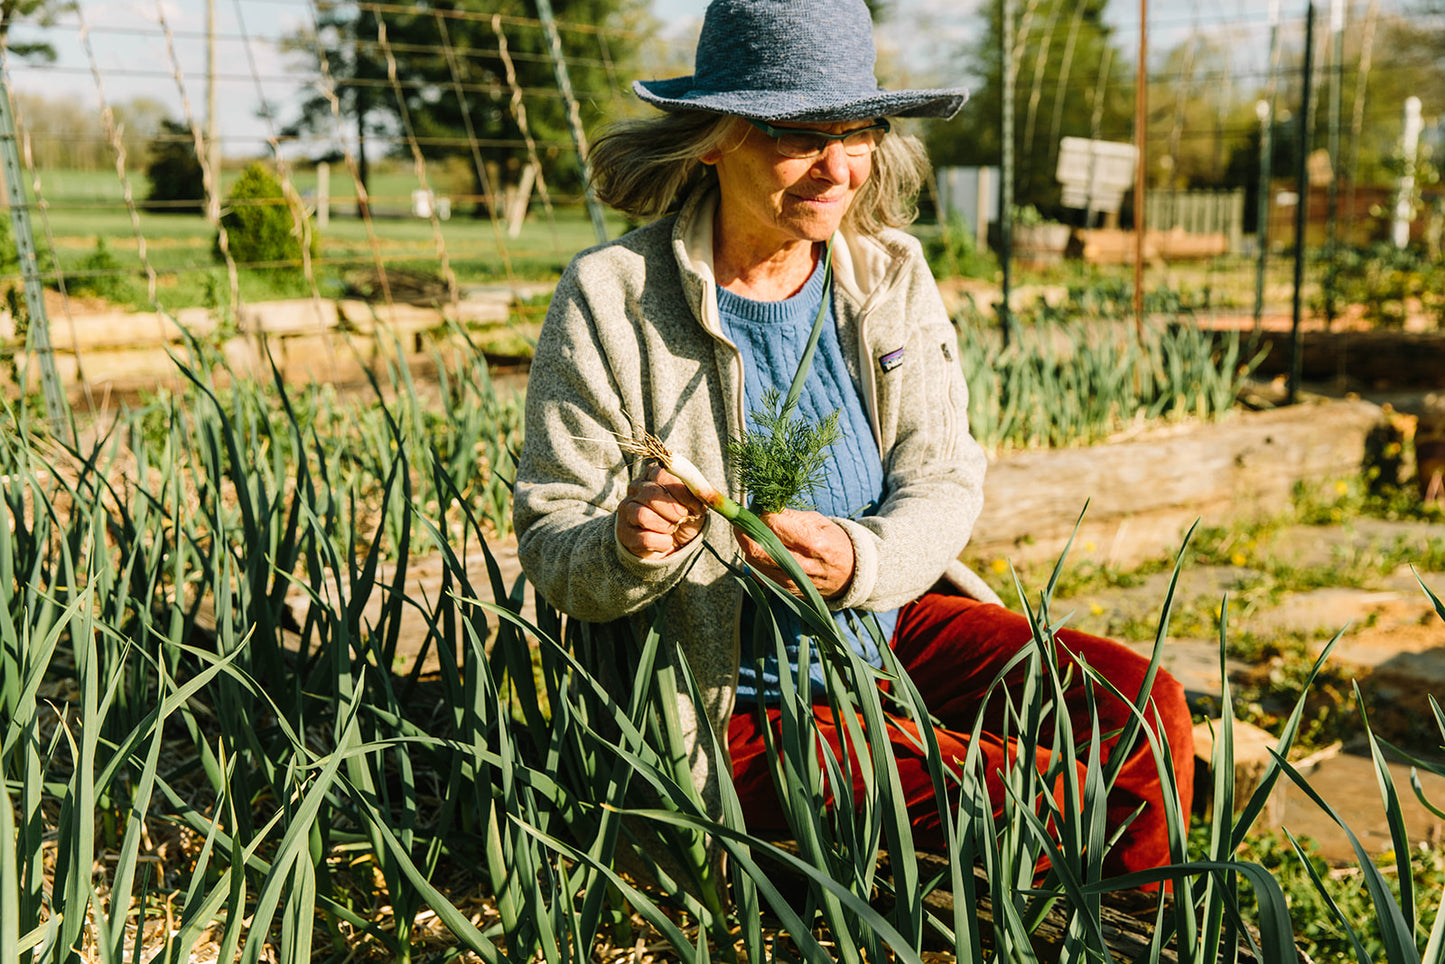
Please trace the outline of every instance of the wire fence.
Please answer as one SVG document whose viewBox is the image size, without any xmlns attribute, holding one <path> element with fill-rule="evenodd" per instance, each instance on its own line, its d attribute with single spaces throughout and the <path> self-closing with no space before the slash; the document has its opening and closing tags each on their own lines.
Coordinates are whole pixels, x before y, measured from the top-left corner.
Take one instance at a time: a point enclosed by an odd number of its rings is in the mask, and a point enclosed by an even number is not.
<svg viewBox="0 0 1445 964">
<path fill-rule="evenodd" d="M 0 283 L 11 290 L 12 343 L 41 317 L 54 324 L 66 382 L 87 382 L 81 360 L 130 337 L 102 307 L 138 309 L 172 339 L 174 322 L 223 334 L 286 325 L 286 332 L 356 328 L 359 312 L 419 330 L 441 323 L 414 306 L 450 306 L 449 318 L 483 319 L 525 343 L 552 278 L 577 250 L 628 227 L 616 216 L 589 209 L 585 189 L 585 139 L 601 122 L 641 110 L 628 88 L 632 78 L 688 72 L 692 37 L 664 31 L 642 3 L 596 0 L 558 5 L 499 1 L 454 8 L 386 3 L 198 0 L 145 13 L 84 2 L 57 9 L 47 23 L 14 23 L 7 36 L 3 66 L 17 163 L 5 188 L 30 214 L 41 296 L 26 291 L 22 255 L 0 252 Z M 1194 268 L 1151 267 L 1147 285 L 1204 288 L 1195 305 L 1210 312 L 1278 311 L 1292 293 L 1276 256 L 1268 289 L 1254 296 L 1250 252 L 1294 246 L 1289 201 L 1301 149 L 1310 163 L 1306 244 L 1331 251 L 1329 263 L 1309 266 L 1308 283 L 1346 278 L 1335 259 L 1335 238 L 1363 245 L 1386 236 L 1398 180 L 1411 165 L 1402 145 L 1406 96 L 1423 101 L 1423 146 L 1415 158 L 1413 241 L 1439 246 L 1428 183 L 1445 87 L 1429 45 L 1445 31 L 1441 16 L 1364 0 L 1317 13 L 1320 38 L 1305 70 L 1305 14 L 1241 1 L 1232 5 L 1156 4 L 1149 20 L 1147 182 L 1154 195 L 1237 188 L 1248 195 L 1223 257 Z M 1015 73 L 1019 176 L 1028 184 L 1054 185 L 1059 140 L 1066 135 L 1134 143 L 1132 66 L 1141 46 L 1137 17 L 1116 10 L 1103 40 L 1091 48 L 1087 26 L 1099 6 L 1080 0 L 1020 0 L 1019 31 L 1009 52 Z M 923 13 L 897 1 L 881 34 L 883 79 L 896 85 L 953 82 L 971 72 L 979 95 L 959 123 L 971 133 L 992 126 L 985 29 L 931 67 L 909 59 L 910 23 L 927 27 Z M 294 243 L 267 252 L 237 242 L 247 211 L 272 211 Z M 275 185 L 235 196 L 249 160 L 262 162 Z M 957 162 L 946 140 L 920 128 L 941 167 Z M 1307 81 L 1316 91 L 1305 125 L 1296 116 Z M 294 303 L 281 323 L 257 307 L 279 301 Z M 1156 210 L 1191 210 L 1178 201 Z"/>
<path fill-rule="evenodd" d="M 381 223 L 409 216 L 440 223 L 458 208 L 472 207 L 472 219 L 496 229 L 504 215 L 503 197 L 517 188 L 518 170 L 535 169 L 532 191 L 547 221 L 580 201 L 580 180 L 574 175 L 551 184 L 541 170 L 567 167 L 557 157 L 576 154 L 579 144 L 556 124 L 528 119 L 555 113 L 561 100 L 550 54 L 538 54 L 546 27 L 539 19 L 369 3 L 351 8 L 350 37 L 338 37 L 335 5 L 285 5 L 291 22 L 271 21 L 273 33 L 258 34 L 247 27 L 248 14 L 280 5 L 235 0 L 232 20 L 214 35 L 173 27 L 161 6 L 150 24 L 100 27 L 87 22 L 84 4 L 71 8 L 44 36 L 67 53 L 55 64 L 6 58 L 7 84 L 13 92 L 31 204 L 70 236 L 96 215 L 140 215 L 160 209 L 145 202 L 147 152 L 194 144 L 207 195 L 225 195 L 237 159 L 259 158 L 272 164 L 287 193 L 300 199 L 308 216 L 360 217 L 369 246 L 393 240 Z M 592 116 L 619 109 L 623 79 L 609 54 L 610 46 L 652 41 L 634 32 L 559 21 L 564 67 L 594 75 L 582 95 Z M 482 238 L 505 278 L 511 261 L 537 255 L 565 259 L 575 249 L 572 238 L 553 223 L 536 238 Z M 461 122 L 443 135 L 415 126 L 412 115 L 415 103 L 448 99 Z M 396 19 L 432 18 L 439 43 L 424 46 L 394 38 Z M 430 259 L 480 252 L 475 239 L 453 240 L 433 222 Z M 508 115 L 502 136 L 474 127 L 469 120 L 480 111 Z M 69 112 L 52 111 L 56 100 L 35 90 L 83 88 L 87 74 L 90 90 L 71 94 Z M 331 160 L 330 197 L 319 200 L 314 157 Z M 441 56 L 451 78 L 413 66 L 416 60 Z M 210 200 L 193 194 L 162 203 L 182 208 Z M 350 101 L 383 101 L 371 120 Z M 466 48 L 448 41 L 457 23 L 467 25 Z M 214 49 L 215 73 L 197 56 L 210 45 Z M 414 232 L 402 230 L 394 240 L 416 247 Z M 296 117 L 305 108 L 313 111 L 304 127 Z M 136 243 L 143 246 L 148 232 L 136 228 Z M 160 118 L 175 119 L 168 129 L 157 129 Z M 537 84 L 539 66 L 545 68 L 546 84 Z M 118 49 L 129 65 L 112 63 Z M 357 33 L 369 18 L 370 35 Z M 331 201 L 324 215 L 316 205 Z"/>
<path fill-rule="evenodd" d="M 97 299 L 223 333 L 275 324 L 257 305 L 282 300 L 310 303 L 307 320 L 292 311 L 280 325 L 311 330 L 355 326 L 333 303 L 349 296 L 386 321 L 435 328 L 437 317 L 407 315 L 413 305 L 472 306 L 488 321 L 505 323 L 523 340 L 536 312 L 537 280 L 553 277 L 578 249 L 624 228 L 587 210 L 582 165 L 588 127 L 630 109 L 623 92 L 634 71 L 679 60 L 633 5 L 619 4 L 598 24 L 551 18 L 550 5 L 450 11 L 391 4 L 280 4 L 235 0 L 219 11 L 213 2 L 208 23 L 198 25 L 198 11 L 158 7 L 152 17 L 93 23 L 85 3 L 66 8 L 22 45 L 12 33 L 3 66 L 15 132 L 7 197 L 29 215 L 43 298 L 26 285 L 23 238 L 0 279 L 11 291 L 12 340 L 54 321 L 67 382 L 86 382 L 80 358 L 118 339 L 146 340 L 147 323 L 116 333 L 113 313 L 98 332 L 90 323 Z M 267 223 L 283 237 L 268 250 L 245 242 Z M 253 174 L 265 183 L 239 197 L 238 185 Z M 243 166 L 261 161 L 266 177 Z M 179 334 L 161 323 L 163 340 Z"/>
</svg>

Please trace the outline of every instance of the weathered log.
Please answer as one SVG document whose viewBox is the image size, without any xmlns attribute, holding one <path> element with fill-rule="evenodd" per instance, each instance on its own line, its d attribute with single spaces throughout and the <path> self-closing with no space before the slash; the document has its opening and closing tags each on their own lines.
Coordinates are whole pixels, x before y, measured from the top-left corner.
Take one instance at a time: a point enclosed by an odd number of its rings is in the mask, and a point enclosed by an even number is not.
<svg viewBox="0 0 1445 964">
<path fill-rule="evenodd" d="M 1177 549 L 1182 531 L 1196 519 L 1229 520 L 1275 514 L 1285 508 L 1296 485 L 1352 475 L 1361 469 L 1365 436 L 1380 417 L 1380 409 L 1364 401 L 1333 401 L 1237 415 L 1213 424 L 1192 423 L 1158 430 L 1127 440 L 1084 448 L 1030 451 L 1006 456 L 990 466 L 985 482 L 985 505 L 966 553 L 971 558 L 1047 559 L 1055 557 L 1073 533 L 1081 512 L 1088 506 L 1076 542 L 1076 553 L 1086 544 L 1098 546 L 1094 558 L 1123 564 Z"/>
</svg>

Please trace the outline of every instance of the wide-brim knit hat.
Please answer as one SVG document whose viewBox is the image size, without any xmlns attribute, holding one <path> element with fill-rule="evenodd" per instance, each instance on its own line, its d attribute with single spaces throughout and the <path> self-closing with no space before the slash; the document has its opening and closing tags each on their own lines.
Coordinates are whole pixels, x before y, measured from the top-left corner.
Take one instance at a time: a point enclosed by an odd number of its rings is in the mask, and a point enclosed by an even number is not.
<svg viewBox="0 0 1445 964">
<path fill-rule="evenodd" d="M 874 72 L 876 59 L 872 22 L 864 0 L 714 0 L 707 9 L 696 51 L 693 75 L 660 80 L 634 81 L 633 88 L 640 98 L 664 110 L 700 110 L 766 121 L 847 121 L 889 116 L 949 118 L 956 114 L 969 95 L 964 88 L 888 91 L 879 88 Z"/>
</svg>

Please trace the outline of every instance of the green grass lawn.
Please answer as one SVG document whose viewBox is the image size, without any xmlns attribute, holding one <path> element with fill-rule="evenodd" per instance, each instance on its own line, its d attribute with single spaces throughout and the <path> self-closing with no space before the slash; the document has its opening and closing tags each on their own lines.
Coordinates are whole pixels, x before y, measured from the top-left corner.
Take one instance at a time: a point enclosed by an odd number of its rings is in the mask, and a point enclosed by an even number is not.
<svg viewBox="0 0 1445 964">
<path fill-rule="evenodd" d="M 518 238 L 508 237 L 504 226 L 471 215 L 470 180 L 453 166 L 437 165 L 428 172 L 428 184 L 441 195 L 454 197 L 453 216 L 436 230 L 430 220 L 411 216 L 411 195 L 421 185 L 411 166 L 389 162 L 376 166 L 369 181 L 373 216 L 369 221 L 356 217 L 355 184 L 344 166 L 334 165 L 330 179 L 331 219 L 320 231 L 317 289 L 324 298 L 344 294 L 348 272 L 371 269 L 379 261 L 388 269 L 439 273 L 444 254 L 461 285 L 555 278 L 576 252 L 597 242 L 584 208 L 577 196 L 556 197 L 550 214 L 535 200 Z M 221 262 L 213 254 L 214 232 L 204 218 L 190 214 L 153 214 L 126 205 L 125 189 L 142 199 L 148 186 L 143 176 L 131 174 L 128 186 L 113 171 L 44 170 L 28 182 L 34 203 L 32 219 L 38 248 L 52 251 L 68 286 L 77 281 L 79 293 L 100 294 L 112 302 L 147 310 L 153 306 L 144 281 L 147 265 L 158 275 L 156 300 L 166 309 L 225 302 L 229 285 Z M 1149 269 L 1146 291 L 1162 290 L 1199 311 L 1253 304 L 1253 266 L 1239 261 Z M 1015 271 L 1015 285 L 1050 284 L 1093 291 L 1108 290 L 1117 300 L 1112 312 L 1127 313 L 1132 266 L 1092 266 L 1069 262 L 1049 269 Z M 920 221 L 909 228 L 927 245 L 936 276 L 998 274 L 991 257 L 961 250 L 943 257 L 939 225 Z M 305 280 L 247 271 L 240 280 L 245 300 L 310 295 Z M 310 203 L 316 189 L 316 170 L 308 168 L 290 172 L 295 189 Z M 1286 282 L 1287 262 L 1273 261 L 1272 291 Z M 608 237 L 618 237 L 627 227 L 618 215 L 608 212 Z M 222 176 L 226 192 L 241 172 L 227 169 Z M 97 239 L 103 239 L 113 260 L 96 256 Z M 19 279 L 0 275 L 0 284 Z"/>
<path fill-rule="evenodd" d="M 438 232 L 430 220 L 409 214 L 411 193 L 419 183 L 410 171 L 389 171 L 372 178 L 372 219 L 363 220 L 355 216 L 353 181 L 332 173 L 332 212 L 328 227 L 320 231 L 320 253 L 315 262 L 317 287 L 323 297 L 341 296 L 348 272 L 382 263 L 386 268 L 438 273 L 444 256 L 461 284 L 555 278 L 576 252 L 597 242 L 585 209 L 573 198 L 557 199 L 550 215 L 537 202 L 516 239 L 487 217 L 476 218 L 460 203 Z M 32 220 L 37 246 L 42 252 L 53 251 L 53 260 L 41 256 L 44 265 L 57 265 L 69 289 L 140 308 L 153 308 L 145 281 L 147 266 L 157 274 L 156 301 L 167 310 L 224 302 L 227 285 L 224 266 L 213 253 L 215 232 L 201 215 L 153 214 L 126 205 L 123 185 L 112 171 L 42 171 Z M 242 271 L 242 296 L 248 300 L 309 295 L 306 280 L 265 271 Z M 304 171 L 293 178 L 305 197 L 315 190 L 315 171 Z M 616 237 L 626 229 L 619 217 L 608 220 L 609 237 Z M 145 192 L 144 181 L 129 184 L 134 195 Z M 0 281 L 19 282 L 13 274 Z"/>
</svg>

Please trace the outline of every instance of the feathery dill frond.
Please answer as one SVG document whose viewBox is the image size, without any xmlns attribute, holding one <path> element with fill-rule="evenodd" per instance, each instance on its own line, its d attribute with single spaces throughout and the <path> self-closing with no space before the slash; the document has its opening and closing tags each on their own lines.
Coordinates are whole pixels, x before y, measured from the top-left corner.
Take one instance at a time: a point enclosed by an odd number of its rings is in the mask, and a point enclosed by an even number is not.
<svg viewBox="0 0 1445 964">
<path fill-rule="evenodd" d="M 750 414 L 758 429 L 728 440 L 728 458 L 738 472 L 755 508 L 764 512 L 775 512 L 785 508 L 811 509 L 810 493 L 823 482 L 827 448 L 842 438 L 838 412 L 834 411 L 817 424 L 795 415 L 793 406 L 781 405 L 782 395 L 776 388 L 770 388 L 763 395 L 762 408 Z"/>
</svg>

